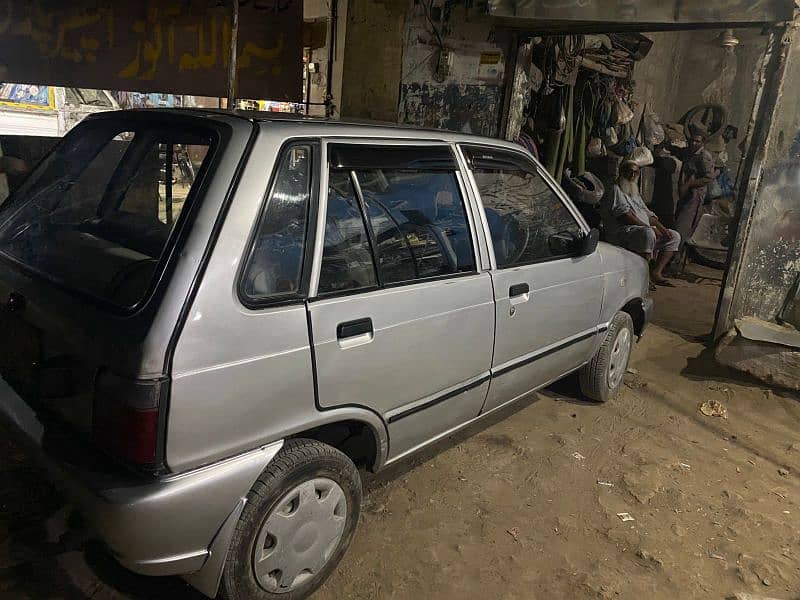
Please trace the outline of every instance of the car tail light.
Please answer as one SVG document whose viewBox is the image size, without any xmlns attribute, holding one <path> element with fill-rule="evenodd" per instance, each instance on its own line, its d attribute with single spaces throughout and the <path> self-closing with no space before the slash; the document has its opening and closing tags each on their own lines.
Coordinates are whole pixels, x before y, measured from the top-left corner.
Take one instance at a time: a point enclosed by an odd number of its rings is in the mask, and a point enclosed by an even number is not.
<svg viewBox="0 0 800 600">
<path fill-rule="evenodd" d="M 167 384 L 167 380 L 139 380 L 123 378 L 109 371 L 101 371 L 96 379 L 93 418 L 93 435 L 96 442 L 116 457 L 134 466 L 146 468 L 156 468 L 160 462 L 161 448 L 159 409 L 162 396 Z"/>
</svg>

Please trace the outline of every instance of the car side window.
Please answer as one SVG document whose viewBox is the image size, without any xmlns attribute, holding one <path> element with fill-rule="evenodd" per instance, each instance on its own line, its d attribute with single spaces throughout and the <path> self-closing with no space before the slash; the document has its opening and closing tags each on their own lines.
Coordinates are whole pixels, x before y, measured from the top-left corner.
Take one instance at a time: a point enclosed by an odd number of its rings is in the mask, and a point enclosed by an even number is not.
<svg viewBox="0 0 800 600">
<path fill-rule="evenodd" d="M 348 171 L 331 170 L 329 174 L 329 183 L 325 229 L 325 236 L 318 290 L 321 295 L 377 287 L 377 280 L 370 241 L 351 175 Z"/>
<path fill-rule="evenodd" d="M 325 294 L 408 283 L 433 278 L 473 272 L 477 270 L 471 233 L 457 176 L 458 166 L 451 148 L 446 145 L 411 146 L 401 145 L 332 144 L 328 147 L 329 179 L 325 237 L 318 293 Z"/>
<path fill-rule="evenodd" d="M 300 293 L 308 224 L 312 176 L 312 146 L 307 144 L 297 144 L 286 149 L 280 159 L 272 188 L 259 223 L 252 249 L 245 268 L 241 288 L 244 296 L 252 301 L 277 300 L 298 297 Z"/>
<path fill-rule="evenodd" d="M 455 173 L 448 171 L 385 168 L 356 171 L 356 174 L 375 241 L 381 284 L 385 285 L 466 272 L 474 272 L 476 268 L 471 237 L 464 206 Z"/>
<path fill-rule="evenodd" d="M 566 257 L 559 253 L 552 241 L 553 236 L 569 236 L 580 237 L 583 233 L 580 226 L 572 214 L 549 184 L 523 156 L 501 150 L 472 147 L 465 147 L 464 151 L 469 161 L 487 217 L 498 268 L 506 268 Z"/>
</svg>

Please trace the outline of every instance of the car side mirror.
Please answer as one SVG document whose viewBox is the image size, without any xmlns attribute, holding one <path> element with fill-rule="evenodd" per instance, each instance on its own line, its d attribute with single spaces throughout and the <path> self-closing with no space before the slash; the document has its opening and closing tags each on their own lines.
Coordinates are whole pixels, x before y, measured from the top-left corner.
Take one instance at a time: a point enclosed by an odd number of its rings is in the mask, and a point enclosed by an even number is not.
<svg viewBox="0 0 800 600">
<path fill-rule="evenodd" d="M 581 245 L 580 256 L 587 256 L 594 253 L 598 246 L 600 237 L 600 231 L 596 228 L 592 228 L 588 234 L 581 239 L 582 244 Z"/>
</svg>

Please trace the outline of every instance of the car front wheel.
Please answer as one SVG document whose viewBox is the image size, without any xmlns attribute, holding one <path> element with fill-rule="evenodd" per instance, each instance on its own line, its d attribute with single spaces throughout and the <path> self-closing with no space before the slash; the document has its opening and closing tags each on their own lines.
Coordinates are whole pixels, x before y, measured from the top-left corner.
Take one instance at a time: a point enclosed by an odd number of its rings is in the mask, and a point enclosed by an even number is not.
<svg viewBox="0 0 800 600">
<path fill-rule="evenodd" d="M 590 361 L 580 369 L 579 375 L 581 390 L 586 397 L 599 402 L 606 402 L 615 398 L 619 394 L 628 365 L 632 349 L 634 337 L 634 329 L 632 319 L 627 313 L 619 312 L 614 317 L 611 322 L 605 338 L 599 349 Z"/>
<path fill-rule="evenodd" d="M 358 471 L 350 459 L 335 448 L 314 440 L 289 440 L 258 479 L 249 493 L 246 504 L 236 528 L 224 569 L 220 588 L 221 596 L 230 600 L 297 600 L 308 597 L 324 582 L 344 555 L 351 542 L 359 518 L 362 491 Z"/>
</svg>

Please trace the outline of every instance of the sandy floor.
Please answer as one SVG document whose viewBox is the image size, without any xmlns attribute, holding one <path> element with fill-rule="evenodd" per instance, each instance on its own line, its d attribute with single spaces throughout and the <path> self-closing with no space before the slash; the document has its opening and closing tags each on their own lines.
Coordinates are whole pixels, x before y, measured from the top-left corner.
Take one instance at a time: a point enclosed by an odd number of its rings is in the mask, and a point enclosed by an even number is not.
<svg viewBox="0 0 800 600">
<path fill-rule="evenodd" d="M 742 591 L 786 600 L 800 598 L 800 401 L 771 391 L 716 366 L 698 337 L 710 332 L 718 288 L 712 283 L 679 281 L 677 289 L 659 290 L 657 322 L 637 348 L 623 395 L 615 402 L 602 406 L 579 401 L 574 379 L 568 379 L 399 468 L 366 479 L 367 495 L 356 540 L 341 566 L 315 597 L 319 600 L 352 599 L 622 598 L 627 599 L 725 598 Z M 22 455 L 6 442 L 0 455 L 0 598 L 199 598 L 178 579 L 152 580 L 126 573 L 92 546 L 71 552 L 54 542 L 63 531 L 61 502 Z M 720 400 L 728 408 L 728 419 L 703 416 L 697 406 L 706 399 Z M 624 522 L 617 513 L 629 513 L 633 520 Z"/>
</svg>

